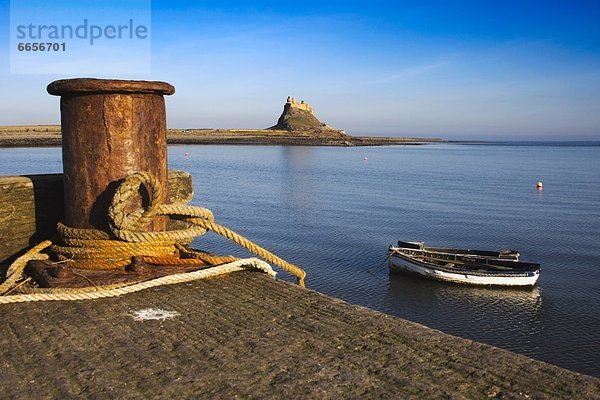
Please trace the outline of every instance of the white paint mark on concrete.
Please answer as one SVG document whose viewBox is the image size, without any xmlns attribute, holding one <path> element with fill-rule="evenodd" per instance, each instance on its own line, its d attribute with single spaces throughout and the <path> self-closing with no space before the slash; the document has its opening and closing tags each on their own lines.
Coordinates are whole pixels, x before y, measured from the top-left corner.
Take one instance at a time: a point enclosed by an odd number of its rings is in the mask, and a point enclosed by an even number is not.
<svg viewBox="0 0 600 400">
<path fill-rule="evenodd" d="M 147 308 L 149 309 L 144 309 L 136 311 L 131 314 L 134 320 L 138 321 L 153 320 L 163 320 L 172 319 L 180 315 L 180 313 L 173 311 L 168 311 L 159 309 L 151 308 Z"/>
</svg>

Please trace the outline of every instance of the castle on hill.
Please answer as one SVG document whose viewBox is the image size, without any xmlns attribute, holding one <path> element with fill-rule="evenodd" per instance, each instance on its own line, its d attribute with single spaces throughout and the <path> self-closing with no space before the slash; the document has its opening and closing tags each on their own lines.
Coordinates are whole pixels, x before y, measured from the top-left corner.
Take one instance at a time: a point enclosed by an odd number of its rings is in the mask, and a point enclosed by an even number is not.
<svg viewBox="0 0 600 400">
<path fill-rule="evenodd" d="M 313 109 L 309 104 L 304 101 L 299 102 L 294 98 L 288 95 L 283 112 L 279 118 L 276 125 L 272 126 L 266 129 L 279 130 L 286 130 L 290 132 L 300 132 L 304 134 L 309 133 L 314 136 L 323 135 L 345 135 L 344 131 L 339 130 L 320 122 L 314 114 Z"/>
<path fill-rule="evenodd" d="M 311 106 L 303 100 L 299 103 L 298 103 L 296 99 L 290 96 L 287 97 L 286 105 L 290 105 L 288 107 L 295 108 L 307 111 L 312 114 L 314 114 Z"/>
</svg>

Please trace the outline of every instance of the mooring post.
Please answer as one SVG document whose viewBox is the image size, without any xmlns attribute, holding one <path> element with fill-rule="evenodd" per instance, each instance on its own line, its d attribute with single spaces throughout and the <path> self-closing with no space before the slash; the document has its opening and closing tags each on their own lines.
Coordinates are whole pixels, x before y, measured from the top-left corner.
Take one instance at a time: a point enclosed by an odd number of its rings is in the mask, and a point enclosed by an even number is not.
<svg viewBox="0 0 600 400">
<path fill-rule="evenodd" d="M 176 90 L 170 84 L 163 82 L 92 79 L 55 80 L 47 87 L 48 93 L 60 96 L 65 202 L 65 223 L 69 227 L 107 229 L 107 210 L 115 190 L 120 180 L 135 172 L 145 171 L 155 175 L 164 189 L 161 201 L 165 201 L 167 193 L 167 161 L 165 95 L 171 95 Z M 166 230 L 167 218 L 158 216 L 150 226 L 150 230 Z M 138 205 L 132 205 L 132 210 Z"/>
</svg>

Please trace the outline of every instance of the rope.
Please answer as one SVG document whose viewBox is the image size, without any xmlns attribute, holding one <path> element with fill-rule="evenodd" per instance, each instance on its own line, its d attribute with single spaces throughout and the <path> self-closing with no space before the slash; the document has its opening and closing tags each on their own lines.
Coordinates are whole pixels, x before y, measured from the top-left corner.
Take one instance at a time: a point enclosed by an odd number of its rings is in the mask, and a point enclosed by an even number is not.
<svg viewBox="0 0 600 400">
<path fill-rule="evenodd" d="M 237 262 L 237 258 L 230 256 L 218 256 L 205 252 L 188 249 L 182 245 L 207 232 L 211 231 L 229 239 L 266 260 L 295 275 L 300 286 L 304 287 L 306 273 L 299 267 L 286 261 L 235 232 L 215 222 L 213 213 L 209 209 L 181 204 L 159 204 L 164 194 L 158 180 L 147 172 L 138 172 L 127 177 L 118 187 L 113 197 L 108 213 L 110 233 L 101 230 L 72 228 L 60 223 L 56 226 L 60 242 L 45 241 L 34 247 L 18 259 L 8 268 L 6 280 L 0 286 L 0 296 L 14 290 L 28 262 L 32 260 L 48 260 L 50 255 L 41 252 L 48 249 L 59 259 L 58 263 L 65 263 L 80 269 L 120 269 L 131 264 L 132 257 L 143 257 L 144 262 L 157 265 L 167 265 L 182 264 L 202 266 L 228 265 Z M 44 290 L 37 288 L 33 290 L 39 295 L 54 294 L 62 294 L 69 296 L 106 291 L 121 291 L 124 284 L 78 289 L 56 289 Z M 156 216 L 166 216 L 184 223 L 185 228 L 168 231 L 149 232 L 145 230 Z M 145 186 L 151 200 L 149 206 L 128 213 L 127 208 L 134 197 L 138 195 L 140 186 Z"/>
<path fill-rule="evenodd" d="M 160 190 L 160 186 L 156 178 L 144 171 L 130 176 L 117 189 L 108 213 L 113 234 L 120 239 L 128 242 L 143 243 L 172 240 L 177 241 L 189 241 L 209 230 L 233 241 L 253 253 L 291 273 L 298 278 L 298 282 L 303 288 L 306 274 L 301 268 L 284 260 L 239 234 L 215 222 L 213 213 L 209 209 L 180 204 L 159 205 L 153 200 L 158 197 L 155 192 L 150 193 L 153 201 L 146 211 L 140 212 L 140 210 L 127 214 L 124 208 L 137 193 L 140 184 L 145 184 L 153 190 Z M 187 229 L 171 231 L 153 232 L 141 231 L 153 217 L 162 215 L 186 222 Z"/>
<path fill-rule="evenodd" d="M 52 245 L 52 242 L 48 240 L 40 243 L 29 250 L 23 255 L 16 259 L 7 270 L 5 281 L 0 286 L 0 296 L 11 290 L 18 280 L 22 278 L 24 269 L 29 261 L 34 260 L 47 260 L 49 256 L 40 252 Z"/>
<path fill-rule="evenodd" d="M 276 274 L 270 266 L 265 262 L 255 258 L 238 260 L 233 262 L 214 267 L 193 272 L 171 275 L 155 279 L 126 286 L 114 287 L 96 287 L 81 289 L 64 289 L 49 291 L 42 293 L 11 295 L 12 296 L 0 296 L 0 304 L 40 301 L 81 300 L 86 300 L 120 296 L 154 287 L 181 283 L 204 279 L 238 271 L 253 270 L 264 272 L 274 277 Z"/>
</svg>

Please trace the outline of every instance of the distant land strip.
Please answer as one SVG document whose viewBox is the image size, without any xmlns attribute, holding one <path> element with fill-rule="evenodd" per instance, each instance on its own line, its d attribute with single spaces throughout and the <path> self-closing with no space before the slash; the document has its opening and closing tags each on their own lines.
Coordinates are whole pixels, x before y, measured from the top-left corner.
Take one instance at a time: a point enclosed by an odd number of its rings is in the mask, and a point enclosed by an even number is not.
<svg viewBox="0 0 600 400">
<path fill-rule="evenodd" d="M 398 137 L 354 136 L 334 132 L 330 134 L 321 132 L 301 131 L 250 129 L 167 129 L 168 144 L 235 145 L 287 145 L 310 146 L 368 146 L 407 145 L 442 142 L 447 140 L 432 138 Z M 34 126 L 10 126 L 0 127 L 0 147 L 27 147 L 58 146 L 62 144 L 60 125 L 36 125 Z"/>
</svg>

